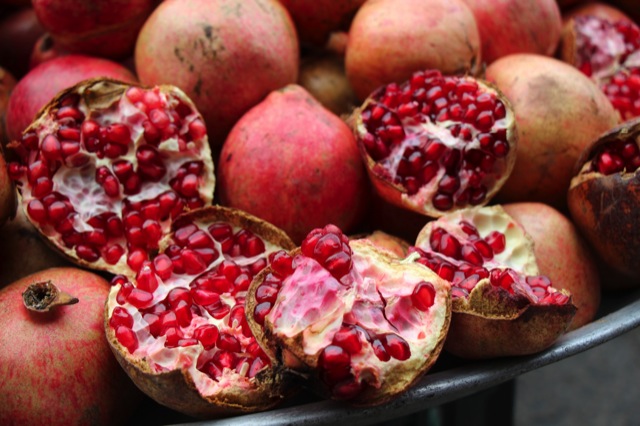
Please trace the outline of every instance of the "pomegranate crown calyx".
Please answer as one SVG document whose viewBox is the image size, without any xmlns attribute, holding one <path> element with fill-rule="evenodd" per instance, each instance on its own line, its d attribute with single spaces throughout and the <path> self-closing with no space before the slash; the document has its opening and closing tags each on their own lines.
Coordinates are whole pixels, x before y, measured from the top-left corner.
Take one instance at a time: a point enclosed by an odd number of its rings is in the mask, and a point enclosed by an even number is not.
<svg viewBox="0 0 640 426">
<path fill-rule="evenodd" d="M 23 302 L 24 305 L 28 310 L 36 312 L 47 312 L 59 305 L 69 305 L 78 303 L 78 299 L 61 290 L 50 281 L 44 282 L 37 282 L 29 285 L 22 294 Z"/>
</svg>

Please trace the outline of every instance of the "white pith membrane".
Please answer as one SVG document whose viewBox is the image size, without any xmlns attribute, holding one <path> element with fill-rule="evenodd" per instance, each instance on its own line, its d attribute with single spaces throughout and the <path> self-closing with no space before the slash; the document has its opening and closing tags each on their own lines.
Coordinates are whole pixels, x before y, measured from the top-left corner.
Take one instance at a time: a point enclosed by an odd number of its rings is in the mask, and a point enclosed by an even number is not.
<svg viewBox="0 0 640 426">
<path fill-rule="evenodd" d="M 271 308 L 264 318 L 264 329 L 285 351 L 294 355 L 298 360 L 287 366 L 307 374 L 309 368 L 314 369 L 332 397 L 339 399 L 347 399 L 365 404 L 375 404 L 403 391 L 427 370 L 438 355 L 450 321 L 450 285 L 431 271 L 410 261 L 402 260 L 376 247 L 369 241 L 362 239 L 349 242 L 352 252 L 352 267 L 347 274 L 338 279 L 317 260 L 300 253 L 293 257 L 294 272 L 282 279 L 277 295 Z M 340 346 L 334 339 L 340 329 L 354 327 L 358 328 L 357 339 L 361 347 L 356 353 L 350 353 L 349 377 L 334 380 L 324 378 L 328 367 L 321 365 L 320 356 L 329 345 Z M 384 336 L 398 337 L 407 343 L 411 355 L 406 359 L 396 359 L 385 345 L 389 358 L 383 361 L 374 351 L 372 344 L 384 340 Z M 418 284 L 429 282 L 435 291 L 432 305 L 424 311 L 416 308 L 412 301 L 412 294 Z M 297 365 L 300 361 L 307 366 Z M 255 294 L 261 289 L 259 284 Z"/>
<path fill-rule="evenodd" d="M 437 71 L 416 72 L 411 79 L 399 85 L 393 83 L 373 93 L 356 114 L 355 131 L 366 157 L 369 172 L 374 177 L 398 188 L 402 204 L 413 210 L 432 216 L 439 216 L 455 209 L 486 204 L 498 190 L 511 172 L 514 162 L 517 140 L 514 115 L 511 107 L 497 90 L 480 80 L 467 76 L 443 76 Z M 382 190 L 376 187 L 381 195 L 394 203 L 393 196 L 388 195 L 389 188 Z M 445 148 L 435 149 L 436 143 L 442 144 Z M 459 182 L 453 181 L 446 176 L 455 177 Z M 482 103 L 476 100 L 482 95 Z"/>
<path fill-rule="evenodd" d="M 187 209 L 211 205 L 214 189 L 213 164 L 203 119 L 187 96 L 180 89 L 170 86 L 143 88 L 114 81 L 97 79 L 81 83 L 61 93 L 36 119 L 25 132 L 22 140 L 14 147 L 21 159 L 22 166 L 13 164 L 14 176 L 21 195 L 21 202 L 29 219 L 56 247 L 67 255 L 93 268 L 128 274 L 135 273 L 127 263 L 129 253 L 136 249 L 145 254 L 157 250 L 157 235 L 165 235 L 170 226 L 171 219 Z M 81 125 L 91 119 L 103 129 L 114 123 L 124 123 L 130 134 L 130 142 L 115 148 L 126 153 L 118 155 L 106 155 L 108 142 L 102 141 L 100 146 L 91 153 Z M 175 127 L 175 134 L 162 134 L 163 130 L 158 127 L 159 139 L 152 144 L 145 140 L 143 122 L 150 122 L 147 100 L 132 102 L 127 91 L 132 87 L 141 94 L 151 93 L 160 99 L 162 111 L 175 111 L 175 115 L 168 114 L 169 126 Z M 44 195 L 35 193 L 35 186 L 29 183 L 29 166 L 41 160 L 49 170 L 47 176 L 53 184 Z M 54 135 L 63 147 L 62 156 L 47 159 L 43 152 L 43 143 L 48 135 Z M 109 195 L 97 180 L 96 170 L 106 168 L 117 184 L 117 194 Z M 197 190 L 187 196 L 182 193 L 182 179 L 174 180 L 179 174 L 196 176 Z M 169 193 L 177 196 L 172 211 L 158 214 L 160 196 Z M 142 166 L 135 153 L 154 147 L 157 153 L 151 162 Z M 128 161 L 134 171 L 121 180 L 115 172 L 114 164 Z M 107 230 L 106 217 L 113 214 L 120 218 L 120 236 Z M 69 106 L 74 107 L 84 117 L 73 119 L 57 117 L 58 112 Z M 54 221 L 51 217 L 51 205 L 57 202 L 67 204 L 63 217 Z M 125 181 L 133 176 L 142 179 L 138 190 L 125 192 Z M 123 222 L 125 212 L 140 212 L 140 220 L 130 227 Z M 126 240 L 126 232 L 138 232 L 144 242 L 132 243 Z M 45 220 L 38 220 L 33 213 L 33 207 L 38 205 L 45 208 Z M 144 168 L 163 171 L 158 179 L 145 177 Z M 79 144 L 79 152 L 68 154 L 64 152 L 64 145 Z M 71 131 L 78 131 L 78 140 L 70 140 L 66 135 Z M 37 146 L 30 146 L 25 140 L 37 137 Z M 100 233 L 98 242 L 90 241 L 88 235 Z M 108 260 L 107 251 L 119 247 Z M 190 131 L 190 126 L 196 126 L 198 131 Z M 118 144 L 111 142 L 111 149 Z"/>
<path fill-rule="evenodd" d="M 595 16 L 580 16 L 574 18 L 575 44 L 574 62 L 576 67 L 596 81 L 624 119 L 640 116 L 640 28 L 628 21 L 611 22 Z"/>
<path fill-rule="evenodd" d="M 119 283 L 112 287 L 107 303 L 107 314 L 110 321 L 116 308 L 124 308 L 133 320 L 132 330 L 138 343 L 133 353 L 117 338 L 121 331 L 115 330 L 113 324 L 109 323 L 107 330 L 120 344 L 119 350 L 129 360 L 137 360 L 146 364 L 151 372 L 160 374 L 174 370 L 186 370 L 192 378 L 198 392 L 204 397 L 217 395 L 229 391 L 236 395 L 243 392 L 249 400 L 257 400 L 250 395 L 258 392 L 255 375 L 261 370 L 270 366 L 270 360 L 258 345 L 255 338 L 248 328 L 243 314 L 232 318 L 235 306 L 244 306 L 246 291 L 253 276 L 266 266 L 269 253 L 283 249 L 254 234 L 264 245 L 264 250 L 254 255 L 246 256 L 236 251 L 223 252 L 221 241 L 216 240 L 208 230 L 213 225 L 231 226 L 235 246 L 240 248 L 238 236 L 243 228 L 223 222 L 202 219 L 181 223 L 176 232 L 190 224 L 196 225 L 197 229 L 193 233 L 202 231 L 207 234 L 212 242 L 208 247 L 212 247 L 218 256 L 207 265 L 204 271 L 195 275 L 173 272 L 168 279 L 162 280 L 150 265 L 144 265 L 139 274 L 151 271 L 159 283 L 153 294 L 153 298 L 142 306 L 131 305 L 130 298 L 121 296 L 125 300 L 117 301 L 123 285 Z M 191 318 L 182 324 L 168 325 L 167 329 L 175 326 L 181 335 L 176 347 L 167 347 L 168 330 L 160 331 L 156 337 L 150 331 L 150 323 L 145 320 L 145 315 L 164 302 L 169 310 L 173 309 L 166 300 L 170 291 L 181 288 L 191 290 L 190 305 Z M 203 290 L 197 279 L 214 276 L 226 281 L 227 290 L 217 293 L 220 300 L 208 305 L 199 305 L 193 296 L 196 289 Z M 199 327 L 214 325 L 218 328 L 218 336 L 231 335 L 237 340 L 240 349 L 236 351 L 220 348 L 219 338 L 212 347 L 207 348 L 195 335 Z M 228 265 L 230 261 L 239 267 L 242 277 L 236 277 L 234 283 L 222 273 L 217 273 L 223 262 Z M 219 365 L 219 371 L 212 376 L 210 366 L 223 358 L 237 361 L 232 368 Z M 175 231 L 167 242 L 168 246 L 176 244 Z M 140 283 L 133 279 L 132 284 L 136 289 Z M 265 362 L 260 366 L 257 358 Z M 117 324 L 116 328 L 127 326 Z M 116 277 L 115 282 L 124 277 Z M 188 244 L 181 248 L 189 248 Z"/>
<path fill-rule="evenodd" d="M 421 255 L 417 261 L 427 266 L 452 283 L 452 296 L 454 300 L 454 311 L 461 306 L 465 309 L 474 309 L 466 303 L 481 293 L 484 287 L 493 287 L 503 290 L 504 297 L 525 297 L 530 304 L 555 304 L 562 305 L 570 303 L 570 296 L 566 291 L 553 288 L 549 279 L 540 275 L 533 249 L 533 240 L 504 210 L 499 204 L 494 206 L 469 208 L 448 214 L 428 223 L 417 236 L 414 250 Z M 455 250 L 455 255 L 441 247 L 434 248 L 432 241 L 433 232 L 443 232 L 446 236 L 455 238 L 462 248 L 480 244 L 493 247 L 490 243 L 496 235 L 504 237 L 503 243 L 497 244 L 502 248 L 497 250 L 491 249 L 489 258 L 485 256 L 474 246 L 474 253 L 480 261 L 470 262 L 461 255 L 462 249 Z M 476 236 L 468 234 L 469 224 L 478 232 Z M 441 245 L 445 237 L 435 238 Z M 500 284 L 502 277 L 506 278 L 505 284 Z M 497 275 L 493 278 L 492 271 Z"/>
</svg>

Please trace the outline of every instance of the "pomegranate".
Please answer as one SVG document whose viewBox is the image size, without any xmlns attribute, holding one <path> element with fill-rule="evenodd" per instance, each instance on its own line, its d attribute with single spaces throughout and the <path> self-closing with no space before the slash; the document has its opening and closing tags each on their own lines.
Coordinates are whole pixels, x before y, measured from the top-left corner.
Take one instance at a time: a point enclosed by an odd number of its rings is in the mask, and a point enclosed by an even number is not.
<svg viewBox="0 0 640 426">
<path fill-rule="evenodd" d="M 370 0 L 359 9 L 350 28 L 345 60 L 347 75 L 358 98 L 363 101 L 372 91 L 385 84 L 407 80 L 414 72 L 426 69 L 438 69 L 444 74 L 463 73 L 475 74 L 478 70 L 481 62 L 480 38 L 477 26 L 471 10 L 462 0 Z"/>
<path fill-rule="evenodd" d="M 602 282 L 603 288 L 609 290 L 636 287 L 640 287 L 640 271 L 638 267 L 638 258 L 640 254 L 640 231 L 637 226 L 640 221 L 640 118 L 625 123 L 605 133 L 582 153 L 577 163 L 577 168 L 568 193 L 568 205 L 574 222 L 606 265 L 614 274 L 607 273 L 608 278 Z M 615 273 L 621 277 L 613 277 Z"/>
<path fill-rule="evenodd" d="M 104 303 L 109 291 L 108 282 L 95 274 L 75 268 L 52 268 L 27 276 L 0 290 L 0 386 L 0 423 L 7 425 L 18 424 L 84 425 L 101 425 L 124 424 L 139 402 L 142 396 L 120 367 L 111 353 L 102 330 Z"/>
<path fill-rule="evenodd" d="M 624 120 L 640 116 L 640 27 L 626 19 L 614 21 L 590 15 L 577 16 L 566 23 L 563 34 L 561 54 L 563 60 L 573 65 L 595 81 L 606 95 Z"/>
<path fill-rule="evenodd" d="M 3 287 L 25 276 L 54 267 L 73 266 L 64 256 L 55 250 L 42 239 L 39 232 L 28 220 L 22 208 L 18 208 L 15 213 L 15 217 L 5 223 L 1 229 L 0 252 L 0 287 Z"/>
<path fill-rule="evenodd" d="M 223 146 L 218 167 L 218 186 L 221 203 L 251 213 L 283 229 L 296 243 L 300 243 L 310 230 L 331 222 L 351 232 L 358 224 L 366 208 L 368 188 L 367 179 L 354 137 L 348 126 L 336 116 L 321 106 L 306 90 L 296 85 L 290 85 L 272 93 L 262 102 L 245 114 L 234 127 Z"/>
<path fill-rule="evenodd" d="M 607 3 L 595 1 L 583 4 L 571 9 L 562 16 L 564 25 L 566 25 L 569 20 L 578 16 L 593 16 L 610 21 L 626 20 L 633 21 L 626 14 L 617 8 Z"/>
<path fill-rule="evenodd" d="M 400 84 L 392 83 L 375 91 L 354 114 L 351 119 L 369 175 L 378 194 L 387 201 L 432 217 L 440 216 L 452 210 L 469 206 L 486 204 L 500 188 L 511 172 L 516 157 L 517 133 L 513 111 L 509 103 L 499 91 L 483 81 L 469 77 L 444 76 L 437 70 L 415 72 L 410 79 Z"/>
<path fill-rule="evenodd" d="M 406 258 L 410 246 L 408 242 L 398 237 L 380 230 L 375 230 L 369 234 L 357 235 L 350 238 L 355 239 L 365 239 L 377 247 L 388 251 L 392 254 L 399 258 Z"/>
<path fill-rule="evenodd" d="M 500 205 L 489 207 L 477 207 L 453 212 L 427 224 L 418 235 L 413 251 L 419 254 L 418 262 L 430 268 L 452 284 L 452 321 L 445 345 L 445 350 L 461 358 L 489 358 L 537 353 L 553 344 L 558 337 L 566 331 L 576 312 L 569 293 L 565 290 L 558 290 L 548 277 L 539 274 L 532 239 L 516 221 L 506 213 Z"/>
<path fill-rule="evenodd" d="M 499 59 L 486 68 L 486 78 L 497 86 L 511 102 L 520 134 L 518 153 L 513 171 L 496 197 L 501 202 L 526 201 L 536 201 L 551 205 L 561 210 L 566 209 L 566 195 L 574 164 L 583 149 L 595 138 L 618 122 L 618 116 L 611 104 L 594 82 L 573 67 L 553 58 L 531 54 L 514 54 Z"/>
<path fill-rule="evenodd" d="M 553 55 L 560 39 L 562 28 L 562 21 L 559 7 L 556 0 L 464 0 L 471 10 L 477 22 L 480 35 L 482 56 L 484 61 L 488 64 L 501 57 L 514 53 L 535 53 L 549 56 Z"/>
<path fill-rule="evenodd" d="M 11 145 L 21 160 L 9 165 L 10 175 L 16 182 L 27 217 L 54 246 L 71 259 L 84 266 L 119 273 L 136 273 L 150 251 L 158 250 L 160 238 L 169 230 L 170 220 L 186 210 L 208 205 L 212 202 L 214 182 L 213 167 L 203 119 L 183 92 L 172 86 L 142 87 L 107 79 L 95 79 L 84 81 L 59 93 L 39 114 L 36 119 L 25 131 L 22 138 Z"/>
<path fill-rule="evenodd" d="M 291 249 L 294 245 L 281 230 L 246 213 L 221 207 L 210 207 L 193 211 L 178 218 L 172 225 L 172 233 L 163 240 L 160 254 L 151 261 L 146 261 L 133 281 L 120 275 L 115 277 L 106 308 L 106 334 L 112 349 L 122 366 L 141 389 L 158 402 L 175 410 L 197 417 L 213 417 L 267 409 L 282 401 L 286 388 L 272 354 L 262 351 L 245 320 L 245 297 L 252 278 L 266 266 L 273 253 L 282 248 Z"/>
<path fill-rule="evenodd" d="M 16 84 L 15 78 L 7 71 L 0 66 L 0 146 L 5 146 L 7 141 L 5 126 L 5 118 L 9 100 L 11 91 L 12 91 Z"/>
<path fill-rule="evenodd" d="M 70 54 L 69 51 L 57 45 L 49 33 L 45 33 L 38 39 L 33 48 L 29 63 L 29 68 L 32 69 L 44 62 L 62 56 Z"/>
<path fill-rule="evenodd" d="M 296 81 L 299 64 L 299 47 L 294 25 L 284 7 L 276 0 L 168 0 L 161 3 L 147 21 L 141 31 L 135 49 L 136 68 L 141 82 L 151 85 L 169 83 L 182 88 L 193 100 L 205 118 L 212 146 L 219 148 L 233 125 L 245 112 L 258 103 L 270 92 Z"/>
<path fill-rule="evenodd" d="M 7 166 L 4 159 L 2 148 L 0 148 L 0 228 L 8 218 L 14 215 L 15 207 L 15 195 L 13 185 L 9 176 Z"/>
<path fill-rule="evenodd" d="M 450 285 L 427 268 L 415 263 L 403 261 L 365 240 L 349 240 L 336 226 L 331 224 L 310 232 L 299 248 L 289 253 L 279 252 L 274 255 L 270 266 L 259 274 L 252 283 L 247 298 L 247 319 L 261 345 L 279 355 L 284 365 L 306 378 L 317 391 L 326 396 L 364 406 L 381 404 L 405 391 L 431 367 L 439 355 L 449 325 L 451 308 Z"/>
<path fill-rule="evenodd" d="M 328 39 L 331 33 L 338 30 L 348 28 L 351 20 L 358 9 L 366 0 L 343 0 L 339 1 L 331 0 L 279 0 L 286 8 L 290 14 L 295 24 L 301 42 L 318 46 L 322 46 Z"/>
<path fill-rule="evenodd" d="M 610 0 L 609 2 L 615 7 L 621 10 L 629 16 L 636 22 L 640 22 L 640 9 L 638 8 L 638 4 L 636 0 Z"/>
<path fill-rule="evenodd" d="M 581 234 L 572 222 L 565 216 L 553 207 L 540 203 L 532 203 L 515 203 L 503 205 L 504 210 L 523 227 L 526 233 L 531 236 L 534 242 L 534 253 L 539 267 L 540 273 L 550 278 L 556 288 L 565 289 L 572 295 L 572 303 L 576 306 L 577 311 L 568 329 L 573 330 L 593 321 L 600 305 L 601 291 L 600 277 L 594 255 Z"/>
<path fill-rule="evenodd" d="M 346 114 L 350 113 L 355 107 L 358 102 L 345 73 L 343 58 L 335 55 L 315 55 L 304 58 L 300 66 L 300 70 L 298 80 L 298 84 L 304 88 L 326 108 L 337 115 Z"/>
<path fill-rule="evenodd" d="M 158 0 L 95 0 L 89 3 L 81 0 L 32 0 L 33 7 L 42 26 L 48 31 L 59 46 L 71 52 L 120 59 L 132 54 L 139 30 L 158 2 Z"/>
<path fill-rule="evenodd" d="M 6 116 L 7 134 L 10 140 L 16 140 L 20 138 L 22 133 L 33 120 L 39 110 L 45 106 L 58 92 L 86 79 L 103 76 L 130 82 L 136 82 L 135 76 L 123 66 L 109 60 L 77 55 L 69 55 L 48 61 L 33 69 L 19 81 L 12 93 L 8 104 Z"/>
<path fill-rule="evenodd" d="M 20 78 L 28 72 L 29 68 L 29 56 L 32 49 L 38 39 L 45 31 L 38 19 L 32 7 L 26 7 L 21 9 L 14 11 L 0 20 L 0 65 L 8 70 L 15 76 Z M 28 1 L 26 6 L 30 6 L 30 1 Z"/>
</svg>

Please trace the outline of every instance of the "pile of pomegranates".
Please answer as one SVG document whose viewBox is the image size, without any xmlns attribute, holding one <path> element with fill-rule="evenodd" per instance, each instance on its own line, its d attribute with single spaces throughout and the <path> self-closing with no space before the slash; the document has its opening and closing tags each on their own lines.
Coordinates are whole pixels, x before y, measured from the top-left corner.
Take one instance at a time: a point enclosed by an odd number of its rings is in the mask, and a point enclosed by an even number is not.
<svg viewBox="0 0 640 426">
<path fill-rule="evenodd" d="M 233 416 L 289 404 L 300 390 L 350 406 L 384 405 L 417 384 L 446 351 L 462 361 L 536 354 L 553 346 L 559 337 L 595 319 L 602 293 L 639 288 L 640 207 L 640 13 L 624 1 L 488 0 L 135 0 L 131 1 L 11 0 L 0 5 L 0 423 L 109 424 L 126 422 L 145 396 L 189 419 Z"/>
</svg>

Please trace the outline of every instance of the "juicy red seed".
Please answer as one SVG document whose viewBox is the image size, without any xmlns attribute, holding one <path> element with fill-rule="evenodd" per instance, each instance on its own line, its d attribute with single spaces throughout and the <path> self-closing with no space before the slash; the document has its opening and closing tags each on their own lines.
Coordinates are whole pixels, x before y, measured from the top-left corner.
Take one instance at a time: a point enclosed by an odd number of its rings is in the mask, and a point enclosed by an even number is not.
<svg viewBox="0 0 640 426">
<path fill-rule="evenodd" d="M 269 302 L 264 302 L 257 305 L 256 306 L 254 310 L 254 320 L 260 325 L 264 325 L 264 322 L 267 315 L 268 315 L 272 308 L 272 304 Z"/>
<path fill-rule="evenodd" d="M 464 244 L 461 249 L 461 258 L 467 262 L 477 266 L 482 266 L 483 262 L 483 256 L 475 249 L 473 245 L 469 244 Z"/>
<path fill-rule="evenodd" d="M 155 257 L 153 261 L 154 269 L 159 277 L 163 280 L 167 280 L 171 275 L 173 271 L 173 264 L 170 259 L 166 254 L 161 254 Z"/>
<path fill-rule="evenodd" d="M 190 275 L 193 275 L 201 273 L 205 271 L 207 266 L 206 262 L 202 258 L 196 251 L 189 249 L 184 249 L 181 253 L 181 258 L 185 272 Z"/>
<path fill-rule="evenodd" d="M 459 241 L 454 236 L 450 234 L 445 232 L 440 239 L 439 246 L 439 252 L 449 257 L 456 259 L 460 259 L 461 253 L 461 245 Z"/>
<path fill-rule="evenodd" d="M 351 357 L 347 351 L 341 347 L 336 345 L 329 345 L 320 353 L 319 364 L 324 369 L 330 371 L 336 371 L 350 368 Z"/>
<path fill-rule="evenodd" d="M 444 211 L 450 210 L 453 206 L 453 200 L 451 196 L 446 194 L 439 193 L 434 196 L 432 203 L 437 210 Z"/>
<path fill-rule="evenodd" d="M 127 259 L 127 263 L 130 268 L 135 272 L 139 270 L 143 263 L 148 258 L 147 254 L 144 250 L 140 249 L 135 249 L 129 252 Z"/>
<path fill-rule="evenodd" d="M 371 343 L 374 353 L 378 358 L 379 359 L 384 362 L 389 361 L 391 358 L 380 339 L 375 338 Z"/>
<path fill-rule="evenodd" d="M 197 140 L 200 139 L 206 135 L 206 127 L 203 121 L 199 119 L 196 119 L 189 123 L 188 129 L 189 133 L 193 140 Z"/>
<path fill-rule="evenodd" d="M 413 291 L 411 295 L 411 300 L 413 304 L 418 310 L 423 311 L 428 311 L 434 303 L 436 294 L 435 288 L 431 282 L 422 281 L 415 286 Z"/>
<path fill-rule="evenodd" d="M 217 340 L 216 345 L 219 349 L 230 352 L 234 353 L 241 352 L 241 345 L 237 338 L 231 334 L 225 333 L 220 333 Z"/>
<path fill-rule="evenodd" d="M 145 261 L 136 276 L 137 288 L 153 293 L 157 289 L 159 284 L 156 276 L 149 262 Z"/>
<path fill-rule="evenodd" d="M 128 145 L 131 141 L 131 136 L 129 128 L 125 125 L 120 123 L 112 123 L 106 127 L 105 131 L 105 135 L 108 141 L 113 142 L 117 144 L 124 145 Z"/>
<path fill-rule="evenodd" d="M 246 242 L 242 247 L 242 252 L 243 256 L 248 257 L 253 257 L 258 255 L 264 253 L 265 249 L 264 242 L 258 237 L 253 235 L 248 238 Z"/>
<path fill-rule="evenodd" d="M 289 276 L 293 271 L 293 259 L 285 250 L 280 250 L 273 253 L 270 257 L 271 267 L 274 273 L 283 278 Z"/>
<path fill-rule="evenodd" d="M 362 341 L 361 341 L 357 330 L 352 326 L 343 326 L 334 336 L 333 340 L 333 344 L 338 346 L 342 348 L 346 351 L 351 355 L 359 353 L 362 349 Z"/>
<path fill-rule="evenodd" d="M 154 109 L 149 112 L 149 118 L 152 124 L 161 129 L 165 128 L 171 123 L 170 118 L 168 114 L 164 111 L 160 109 Z"/>
<path fill-rule="evenodd" d="M 455 273 L 455 269 L 451 264 L 445 263 L 443 263 L 438 266 L 436 273 L 442 278 L 448 281 L 452 281 L 454 277 Z"/>
<path fill-rule="evenodd" d="M 133 288 L 125 300 L 140 310 L 142 308 L 148 307 L 153 300 L 153 294 L 141 289 Z"/>
<path fill-rule="evenodd" d="M 410 345 L 401 337 L 393 333 L 389 333 L 379 337 L 388 354 L 392 357 L 401 361 L 409 359 L 411 355 Z"/>
<path fill-rule="evenodd" d="M 352 267 L 352 259 L 350 255 L 342 251 L 333 255 L 326 259 L 324 265 L 335 278 L 339 279 L 348 274 Z"/>
<path fill-rule="evenodd" d="M 174 309 L 179 326 L 184 327 L 188 327 L 192 320 L 193 316 L 191 310 L 191 304 L 181 299 L 177 304 Z"/>
<path fill-rule="evenodd" d="M 439 183 L 439 189 L 442 193 L 449 194 L 454 194 L 460 187 L 460 181 L 458 177 L 449 175 L 444 175 L 441 179 Z"/>
<path fill-rule="evenodd" d="M 56 160 L 61 158 L 62 150 L 60 142 L 56 136 L 49 134 L 43 140 L 41 146 L 41 151 L 44 157 L 49 160 Z"/>
<path fill-rule="evenodd" d="M 217 271 L 225 276 L 228 281 L 234 281 L 242 272 L 241 268 L 232 261 L 226 260 L 219 264 Z"/>
<path fill-rule="evenodd" d="M 321 237 L 318 241 L 313 250 L 313 257 L 321 263 L 323 263 L 331 255 L 340 251 L 342 244 L 340 239 L 338 235 L 332 234 L 326 234 Z"/>
<path fill-rule="evenodd" d="M 77 256 L 81 259 L 89 262 L 93 262 L 97 261 L 100 257 L 100 252 L 93 247 L 86 245 L 82 244 L 76 246 L 75 250 Z"/>
<path fill-rule="evenodd" d="M 215 325 L 209 324 L 198 327 L 195 329 L 193 335 L 203 346 L 205 350 L 212 349 L 215 345 L 218 339 L 219 331 Z"/>
<path fill-rule="evenodd" d="M 193 197 L 198 195 L 198 177 L 194 174 L 187 174 L 182 180 L 180 184 L 179 191 L 183 196 L 188 197 Z"/>
<path fill-rule="evenodd" d="M 116 328 L 115 332 L 116 338 L 120 344 L 126 348 L 129 352 L 129 353 L 133 354 L 139 345 L 137 335 L 133 332 L 131 328 L 121 325 Z"/>
<path fill-rule="evenodd" d="M 491 246 L 484 240 L 479 240 L 472 243 L 474 247 L 483 258 L 488 259 L 492 259 L 493 257 L 493 250 Z"/>
<path fill-rule="evenodd" d="M 347 400 L 352 399 L 358 396 L 363 390 L 363 385 L 362 383 L 352 379 L 346 379 L 336 384 L 331 390 L 332 396 L 339 400 Z"/>
<path fill-rule="evenodd" d="M 157 247 L 158 242 L 162 236 L 162 228 L 160 224 L 154 220 L 146 220 L 142 225 L 142 231 L 147 240 L 146 242 L 148 247 Z"/>
<path fill-rule="evenodd" d="M 118 244 L 111 245 L 104 249 L 102 254 L 105 261 L 109 264 L 114 265 L 117 263 L 124 253 L 124 249 Z"/>
<path fill-rule="evenodd" d="M 182 246 L 187 245 L 188 239 L 192 234 L 198 230 L 198 227 L 194 224 L 188 224 L 177 229 L 174 233 L 173 237 L 176 242 Z"/>
<path fill-rule="evenodd" d="M 205 232 L 201 230 L 197 230 L 197 231 L 190 235 L 187 239 L 186 245 L 190 248 L 194 249 L 197 248 L 213 247 L 213 241 Z"/>
<path fill-rule="evenodd" d="M 33 199 L 28 202 L 27 208 L 27 212 L 30 217 L 36 221 L 40 223 L 46 222 L 48 218 L 47 209 L 39 199 Z"/>
<path fill-rule="evenodd" d="M 218 293 L 208 290 L 195 288 L 197 289 L 191 289 L 191 296 L 194 302 L 195 303 L 202 306 L 208 306 L 216 303 L 220 301 L 220 297 Z"/>
<path fill-rule="evenodd" d="M 497 231 L 492 231 L 485 237 L 485 241 L 490 245 L 492 249 L 494 254 L 498 254 L 503 252 L 506 246 L 506 240 L 505 235 Z"/>
<path fill-rule="evenodd" d="M 123 235 L 124 230 L 123 229 L 123 224 L 120 218 L 116 216 L 114 216 L 107 219 L 106 224 L 106 230 L 109 236 L 115 237 L 119 237 Z"/>
<path fill-rule="evenodd" d="M 273 286 L 269 285 L 263 285 L 265 284 L 259 286 L 256 290 L 255 297 L 257 302 L 260 303 L 267 301 L 273 303 L 274 303 L 278 293 L 279 289 Z"/>
<path fill-rule="evenodd" d="M 109 320 L 109 325 L 114 329 L 120 326 L 124 326 L 129 328 L 133 328 L 133 319 L 126 309 L 120 306 L 116 306 L 113 311 L 110 319 Z"/>
<path fill-rule="evenodd" d="M 45 196 L 50 193 L 53 189 L 53 182 L 50 178 L 46 177 L 39 177 L 36 181 L 32 189 L 32 194 L 37 198 L 41 198 Z"/>
</svg>

